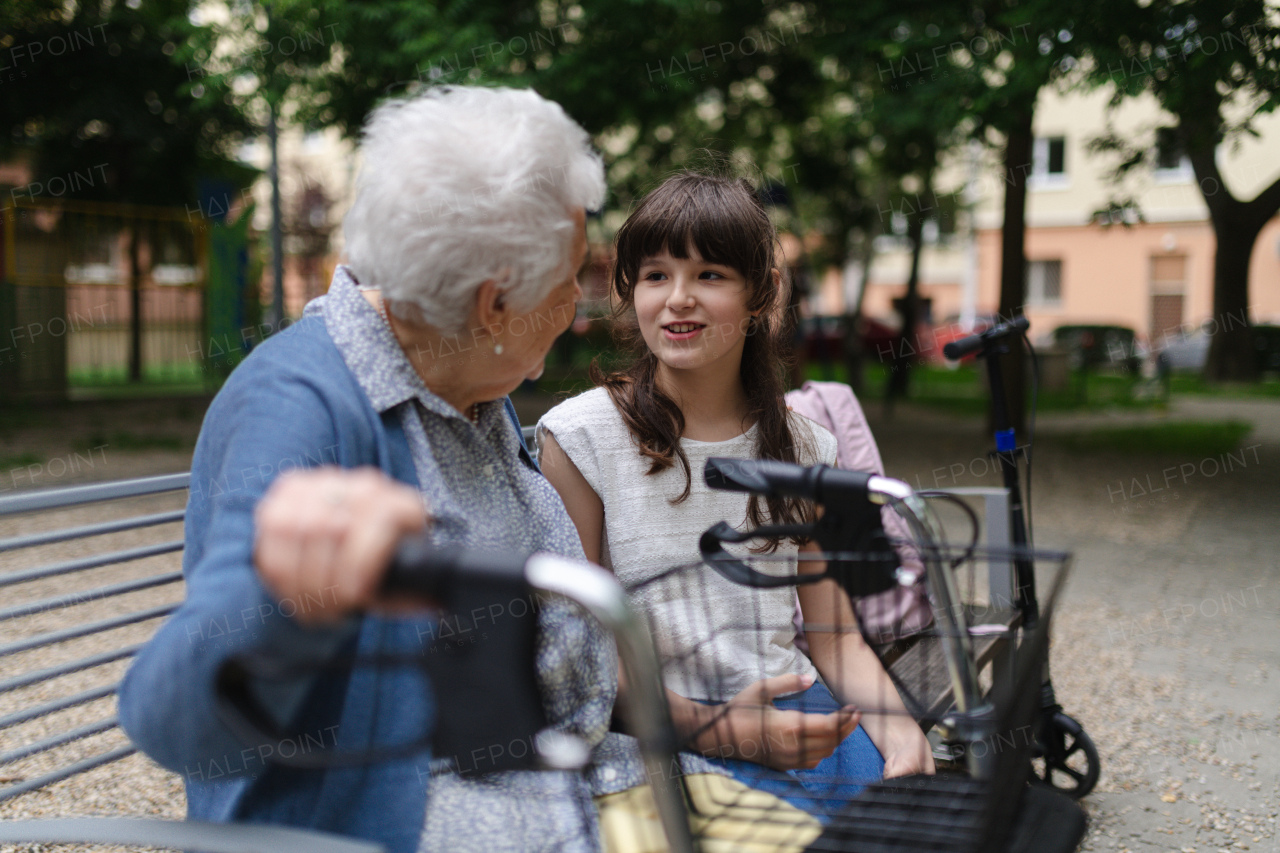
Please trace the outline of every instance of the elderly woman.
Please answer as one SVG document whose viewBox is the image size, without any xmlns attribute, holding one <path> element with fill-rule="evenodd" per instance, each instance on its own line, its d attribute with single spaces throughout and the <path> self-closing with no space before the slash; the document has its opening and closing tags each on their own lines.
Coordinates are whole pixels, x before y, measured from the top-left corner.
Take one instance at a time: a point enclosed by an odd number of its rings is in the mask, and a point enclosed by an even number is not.
<svg viewBox="0 0 1280 853">
<path fill-rule="evenodd" d="M 604 200 L 603 169 L 585 134 L 558 106 L 526 90 L 451 88 L 382 106 L 367 123 L 356 200 L 343 225 L 348 265 L 338 267 L 327 295 L 310 303 L 300 321 L 264 343 L 234 372 L 209 409 L 195 452 L 186 520 L 186 601 L 139 654 L 120 690 L 120 716 L 129 735 L 150 757 L 184 776 L 191 819 L 291 824 L 366 838 L 403 853 L 421 850 L 591 849 L 595 831 L 584 781 L 568 773 L 506 771 L 480 782 L 432 773 L 424 756 L 341 769 L 295 770 L 272 764 L 237 740 L 215 714 L 214 675 L 231 655 L 258 652 L 294 672 L 337 654 L 413 654 L 434 625 L 427 617 L 387 607 L 378 591 L 387 560 L 401 536 L 429 525 L 436 541 L 512 551 L 544 550 L 581 558 L 579 538 L 557 495 L 528 458 L 507 393 L 540 374 L 552 341 L 572 322 L 581 293 L 575 275 L 585 255 L 584 212 Z M 570 606 L 552 603 L 539 611 L 538 676 L 551 724 L 597 744 L 605 735 L 617 683 L 612 648 L 601 631 Z M 390 673 L 334 674 L 261 693 L 260 700 L 296 730 L 314 709 L 337 708 L 337 724 L 310 736 L 330 747 L 374 746 L 410 724 L 429 725 L 430 701 Z"/>
</svg>

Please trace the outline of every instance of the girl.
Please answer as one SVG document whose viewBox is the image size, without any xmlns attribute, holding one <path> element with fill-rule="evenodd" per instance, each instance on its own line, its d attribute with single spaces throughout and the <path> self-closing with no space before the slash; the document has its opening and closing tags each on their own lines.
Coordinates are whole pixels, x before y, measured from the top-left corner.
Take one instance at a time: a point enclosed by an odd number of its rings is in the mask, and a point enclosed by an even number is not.
<svg viewBox="0 0 1280 853">
<path fill-rule="evenodd" d="M 736 778 L 816 813 L 829 813 L 860 788 L 849 781 L 934 771 L 929 747 L 874 653 L 860 637 L 849 601 L 833 583 L 756 590 L 731 583 L 710 569 L 698 575 L 697 602 L 649 581 L 673 567 L 699 562 L 698 541 L 702 531 L 725 518 L 742 527 L 813 520 L 815 508 L 800 502 L 709 490 L 701 480 L 705 460 L 712 456 L 767 458 L 810 465 L 836 462 L 836 443 L 831 433 L 785 409 L 779 348 L 786 293 L 774 259 L 775 232 L 763 207 L 747 182 L 685 172 L 666 181 L 642 202 L 617 234 L 612 284 L 619 311 L 635 312 L 638 357 L 628 369 L 606 376 L 592 370 L 598 387 L 551 409 L 538 425 L 542 470 L 563 498 L 589 559 L 612 569 L 633 593 L 633 602 L 648 618 L 661 654 L 673 721 L 699 752 L 717 758 Z M 807 624 L 844 629 L 809 632 L 810 657 L 797 650 L 792 620 L 797 592 Z M 817 547 L 811 544 L 781 539 L 764 547 L 785 558 Z M 822 562 L 792 560 L 781 564 L 788 572 L 822 572 Z M 863 717 L 856 708 L 877 709 Z M 742 631 L 744 616 L 754 629 Z"/>
</svg>

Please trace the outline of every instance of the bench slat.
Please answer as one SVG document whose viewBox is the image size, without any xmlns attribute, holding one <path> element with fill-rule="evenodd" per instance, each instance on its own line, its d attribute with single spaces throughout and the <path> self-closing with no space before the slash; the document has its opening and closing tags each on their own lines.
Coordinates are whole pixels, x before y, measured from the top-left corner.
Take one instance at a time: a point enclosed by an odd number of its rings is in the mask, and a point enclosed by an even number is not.
<svg viewBox="0 0 1280 853">
<path fill-rule="evenodd" d="M 159 494 L 189 488 L 190 472 L 76 486 L 32 490 L 17 494 L 0 497 L 0 517 L 10 515 L 48 509 L 54 509 L 110 500 Z"/>
<path fill-rule="evenodd" d="M 79 740 L 119 727 L 119 718 L 115 715 L 30 743 L 4 754 L 0 754 L 0 765 L 8 764 L 64 745 Z"/>
<path fill-rule="evenodd" d="M 182 550 L 184 545 L 182 539 L 153 545 L 144 546 L 57 563 L 48 564 L 30 569 L 0 575 L 0 587 L 23 583 L 35 580 L 67 574 L 117 563 L 123 563 Z"/>
<path fill-rule="evenodd" d="M 38 706 L 29 707 L 0 718 L 0 730 L 4 729 L 62 710 L 112 695 L 117 691 L 120 683 L 113 683 L 54 700 Z"/>
<path fill-rule="evenodd" d="M 183 521 L 185 516 L 185 509 L 116 520 L 95 524 L 63 529 L 0 540 L 0 552 L 26 548 L 61 542 L 73 539 L 84 538 L 145 527 Z"/>
<path fill-rule="evenodd" d="M 173 572 L 109 585 L 71 594 L 30 602 L 0 611 L 0 621 L 5 621 L 51 610 L 64 608 L 180 581 L 184 578 L 181 572 Z"/>
<path fill-rule="evenodd" d="M 180 605 L 174 603 L 106 619 L 96 622 L 37 635 L 5 645 L 0 647 L 0 658 L 41 646 L 46 646 L 136 623 L 168 615 Z"/>
<path fill-rule="evenodd" d="M 78 671 L 94 667 L 134 655 L 145 645 L 139 643 L 46 668 L 25 673 L 0 683 L 0 694 Z"/>
<path fill-rule="evenodd" d="M 177 848 L 204 853 L 261 853 L 264 849 L 281 853 L 385 853 L 382 846 L 371 842 L 292 827 L 254 824 L 233 824 L 192 821 L 174 821 L 140 818 L 62 818 L 47 820 L 0 821 L 0 843 L 90 844 L 96 846 L 116 846 L 162 848 Z"/>
<path fill-rule="evenodd" d="M 136 746 L 128 745 L 119 747 L 104 753 L 84 759 L 41 776 L 0 789 L 0 802 L 38 789 L 105 764 L 119 760 L 137 752 Z M 0 828 L 10 822 L 0 820 Z"/>
<path fill-rule="evenodd" d="M 942 639 L 935 634 L 927 634 L 875 647 L 891 677 L 897 686 L 908 709 L 920 722 L 934 723 L 954 705 L 954 699 Z M 1020 613 L 1014 610 L 994 610 L 988 606 L 967 604 L 965 608 L 965 624 L 1001 625 L 1008 631 L 1020 625 Z M 1009 641 L 1008 633 L 971 636 L 976 668 L 981 671 Z"/>
</svg>

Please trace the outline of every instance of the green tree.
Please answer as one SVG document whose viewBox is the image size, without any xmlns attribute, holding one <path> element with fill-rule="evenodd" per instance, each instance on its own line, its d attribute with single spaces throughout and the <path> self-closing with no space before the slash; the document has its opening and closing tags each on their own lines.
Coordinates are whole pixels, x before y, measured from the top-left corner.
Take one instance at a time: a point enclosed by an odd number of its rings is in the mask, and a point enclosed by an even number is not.
<svg viewBox="0 0 1280 853">
<path fill-rule="evenodd" d="M 1172 131 L 1190 161 L 1208 210 L 1216 241 L 1213 290 L 1214 327 L 1206 367 L 1206 377 L 1218 380 L 1255 379 L 1257 367 L 1249 321 L 1249 266 L 1257 236 L 1264 225 L 1280 211 L 1280 176 L 1251 199 L 1239 198 L 1227 185 L 1215 159 L 1220 147 L 1254 132 L 1255 119 L 1274 110 L 1280 102 L 1280 9 L 1265 0 L 1156 0 L 1145 2 L 1097 2 L 1085 18 L 1092 60 L 1087 66 L 1086 84 L 1112 88 L 1112 104 L 1149 92 L 1173 118 Z M 1149 164 L 1155 153 L 1150 147 L 1137 147 L 1122 140 L 1112 140 L 1112 146 L 1123 153 L 1120 172 Z"/>
<path fill-rule="evenodd" d="M 223 178 L 242 186 L 252 171 L 235 161 L 229 152 L 247 128 L 240 112 L 228 101 L 228 90 L 194 80 L 182 61 L 183 46 L 199 37 L 201 28 L 190 21 L 194 3 L 183 0 L 148 0 L 130 3 L 53 4 L 36 0 L 6 8 L 3 44 L 19 78 L 0 87 L 0 159 L 23 158 L 32 166 L 33 187 L 68 187 L 63 196 L 112 203 L 195 206 L 200 178 Z M 141 379 L 141 320 L 139 247 L 146 224 L 137 218 L 130 225 L 131 341 L 129 371 L 131 379 Z M 87 173 L 91 180 L 66 178 Z"/>
<path fill-rule="evenodd" d="M 1079 47 L 1073 6 L 1050 0 L 977 0 L 961 3 L 927 3 L 908 10 L 887 1 L 859 6 L 871 18 L 857 24 L 883 37 L 887 30 L 905 45 L 889 66 L 889 84 L 900 98 L 900 109 L 936 110 L 940 126 L 955 122 L 951 146 L 972 138 L 999 152 L 1004 190 L 1001 236 L 999 313 L 1006 317 L 1021 313 L 1026 299 L 1025 233 L 1027 192 L 1032 165 L 1033 131 L 1036 103 L 1042 89 L 1057 82 L 1077 64 Z M 1025 365 L 1020 341 L 1011 341 L 1011 352 L 1003 364 L 1012 424 L 1025 428 Z"/>
<path fill-rule="evenodd" d="M 226 102 L 227 89 L 202 84 L 182 63 L 182 47 L 201 30 L 188 19 L 194 5 L 186 0 L 149 0 L 139 3 L 75 4 L 68 15 L 64 4 L 28 3 L 9 10 L 11 17 L 4 38 L 17 71 L 28 75 L 0 88 L 0 156 L 29 158 L 36 182 L 103 164 L 104 181 L 77 182 L 67 195 L 97 201 L 165 205 L 190 204 L 196 200 L 197 180 L 203 177 L 245 178 L 250 171 L 236 162 L 230 151 L 248 127 L 238 109 Z"/>
<path fill-rule="evenodd" d="M 559 103 L 590 132 L 611 143 L 604 148 L 609 163 L 632 159 L 632 152 L 643 149 L 657 165 L 706 147 L 720 153 L 735 149 L 734 141 L 718 132 L 723 120 L 698 118 L 698 107 L 714 100 L 724 101 L 728 88 L 797 40 L 795 34 L 774 28 L 765 38 L 770 16 L 765 6 L 668 0 L 657 3 L 618 3 L 607 0 L 572 2 L 511 2 L 507 0 L 459 0 L 428 4 L 410 0 L 280 0 L 271 4 L 271 18 L 296 29 L 322 28 L 333 36 L 332 53 L 298 58 L 283 76 L 290 85 L 282 99 L 289 117 L 309 125 L 336 125 L 351 137 L 357 134 L 370 110 L 387 97 L 415 92 L 432 85 L 465 84 L 529 86 Z M 654 173 L 637 161 L 617 185 L 624 200 Z M 675 126 L 689 135 L 666 135 Z"/>
<path fill-rule="evenodd" d="M 905 294 L 901 302 L 902 330 L 894 349 L 887 393 L 887 404 L 908 393 L 910 369 L 922 348 L 916 332 L 921 318 L 919 287 L 924 225 L 931 219 L 937 221 L 942 207 L 937 194 L 936 178 L 946 158 L 976 124 L 969 112 L 971 85 L 967 67 L 957 66 L 949 51 L 935 57 L 933 77 L 926 86 L 903 90 L 899 85 L 871 86 L 866 113 L 876 131 L 872 141 L 874 172 L 882 179 L 890 205 L 884 210 L 902 217 L 911 258 Z M 919 60 L 935 40 L 928 32 L 910 29 L 900 22 L 891 31 L 890 38 L 878 44 L 879 50 L 862 54 L 874 62 L 876 68 L 864 67 L 863 76 L 869 81 L 882 79 L 884 69 L 900 68 L 914 56 Z"/>
<path fill-rule="evenodd" d="M 876 171 L 885 182 L 885 194 L 905 211 L 913 257 L 911 280 L 918 281 L 920 233 L 925 218 L 919 204 L 903 205 L 904 194 L 917 200 L 933 198 L 933 181 L 946 157 L 956 155 L 957 147 L 973 138 L 1000 151 L 1006 187 L 1002 233 L 1000 312 L 1008 315 L 1020 311 L 1025 298 L 1025 205 L 1035 103 L 1040 89 L 1052 80 L 1064 58 L 1057 32 L 1068 27 L 1061 10 L 1047 0 L 904 3 L 872 0 L 842 11 L 835 3 L 818 5 L 827 20 L 823 51 L 850 60 L 865 118 L 874 126 Z M 911 345 L 905 337 L 896 349 L 891 393 L 905 393 Z M 1009 359 L 1010 394 L 1015 422 L 1021 425 L 1023 404 L 1021 358 Z M 918 310 L 918 285 L 909 284 L 903 312 L 911 315 L 903 331 L 909 334 Z"/>
<path fill-rule="evenodd" d="M 228 70 L 258 81 L 256 114 L 261 125 L 265 125 L 267 107 L 274 107 L 284 120 L 310 127 L 336 126 L 351 138 L 358 134 L 369 112 L 385 97 L 404 94 L 428 85 L 511 79 L 501 51 L 489 52 L 495 42 L 500 44 L 505 32 L 537 26 L 537 5 L 530 2 L 451 2 L 425 3 L 414 0 L 275 0 L 247 5 L 240 0 L 227 0 L 234 21 L 221 35 L 221 42 L 236 44 L 236 29 L 252 28 L 253 35 L 232 50 L 238 68 Z M 214 56 L 219 48 L 217 43 L 204 46 L 207 53 Z"/>
</svg>

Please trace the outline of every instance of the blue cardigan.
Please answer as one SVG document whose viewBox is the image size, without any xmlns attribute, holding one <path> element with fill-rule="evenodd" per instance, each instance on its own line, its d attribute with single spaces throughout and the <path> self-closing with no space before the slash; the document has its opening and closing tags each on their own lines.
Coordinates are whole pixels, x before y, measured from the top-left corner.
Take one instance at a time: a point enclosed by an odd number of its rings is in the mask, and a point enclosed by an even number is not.
<svg viewBox="0 0 1280 853">
<path fill-rule="evenodd" d="M 331 339 L 321 316 L 307 317 L 260 345 L 232 374 L 207 413 L 194 455 L 185 524 L 186 600 L 138 654 L 120 689 L 119 712 L 123 728 L 138 746 L 161 765 L 184 776 L 190 819 L 278 824 L 317 829 L 379 842 L 395 853 L 416 853 L 423 824 L 429 754 L 364 766 L 302 771 L 263 761 L 265 754 L 238 741 L 215 715 L 214 676 L 227 658 L 242 651 L 268 651 L 285 664 L 307 665 L 341 652 L 398 654 L 419 651 L 430 620 L 353 617 L 335 627 L 305 628 L 289 616 L 306 602 L 276 602 L 260 583 L 253 566 L 254 507 L 276 476 L 289 468 L 321 465 L 374 466 L 399 481 L 418 488 L 417 474 L 396 410 L 378 415 Z M 271 701 L 275 709 L 341 708 L 340 725 L 299 737 L 300 749 L 336 746 L 349 749 L 417 740 L 431 725 L 433 703 L 418 680 L 406 684 L 405 673 L 363 667 L 346 677 L 319 678 Z M 507 413 L 519 425 L 509 399 Z"/>
</svg>

